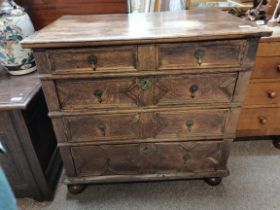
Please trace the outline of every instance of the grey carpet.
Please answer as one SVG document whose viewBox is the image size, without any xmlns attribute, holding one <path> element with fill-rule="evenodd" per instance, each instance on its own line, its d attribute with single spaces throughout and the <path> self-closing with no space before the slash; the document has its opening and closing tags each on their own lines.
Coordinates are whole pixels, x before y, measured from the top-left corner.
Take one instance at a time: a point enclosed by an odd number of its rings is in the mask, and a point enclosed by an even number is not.
<svg viewBox="0 0 280 210">
<path fill-rule="evenodd" d="M 66 185 L 60 184 L 53 202 L 45 202 L 41 203 L 28 199 L 18 199 L 18 205 L 21 210 L 70 210 L 109 209 L 130 210 L 137 209 L 162 210 L 169 209 L 200 210 L 204 209 L 215 210 L 280 210 L 280 150 L 275 149 L 272 145 L 270 141 L 252 141 L 248 142 L 234 142 L 228 165 L 231 173 L 229 177 L 224 178 L 223 183 L 216 187 L 209 186 L 200 180 L 182 181 L 158 182 L 123 184 L 113 184 L 89 186 L 83 193 L 74 196 L 67 193 Z"/>
</svg>

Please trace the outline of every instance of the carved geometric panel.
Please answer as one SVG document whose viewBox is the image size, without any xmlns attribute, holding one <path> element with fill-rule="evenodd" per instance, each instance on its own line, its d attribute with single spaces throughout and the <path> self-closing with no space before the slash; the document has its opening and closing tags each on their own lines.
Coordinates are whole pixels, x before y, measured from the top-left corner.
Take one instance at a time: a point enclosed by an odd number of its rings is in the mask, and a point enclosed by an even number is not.
<svg viewBox="0 0 280 210">
<path fill-rule="evenodd" d="M 145 174 L 157 174 L 186 172 L 193 173 L 215 171 L 225 169 L 224 163 L 228 156 L 224 154 L 225 147 L 224 142 L 215 142 L 186 142 L 164 143 L 145 143 L 135 144 L 113 145 L 104 145 L 81 147 L 72 147 L 71 149 L 78 176 L 85 176 L 122 175 Z"/>
</svg>

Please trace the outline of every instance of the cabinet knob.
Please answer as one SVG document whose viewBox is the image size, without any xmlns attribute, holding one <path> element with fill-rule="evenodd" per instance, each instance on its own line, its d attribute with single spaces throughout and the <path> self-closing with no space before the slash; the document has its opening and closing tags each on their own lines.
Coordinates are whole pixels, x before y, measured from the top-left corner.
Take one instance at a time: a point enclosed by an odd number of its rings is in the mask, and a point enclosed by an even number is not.
<svg viewBox="0 0 280 210">
<path fill-rule="evenodd" d="M 98 89 L 97 88 L 94 92 L 95 97 L 97 98 L 99 103 L 103 102 L 102 101 L 102 97 L 103 93 L 102 90 Z"/>
<path fill-rule="evenodd" d="M 97 128 L 101 131 L 103 136 L 107 135 L 106 134 L 106 125 L 102 123 L 99 123 L 97 126 Z"/>
<path fill-rule="evenodd" d="M 191 94 L 191 97 L 194 98 L 195 97 L 195 93 L 197 92 L 199 88 L 198 85 L 194 84 L 192 85 L 191 85 L 189 89 Z"/>
<path fill-rule="evenodd" d="M 88 63 L 91 64 L 93 72 L 94 71 L 96 70 L 97 59 L 95 55 L 92 54 L 88 56 Z"/>
<path fill-rule="evenodd" d="M 200 66 L 202 64 L 202 60 L 205 54 L 205 51 L 201 49 L 199 49 L 195 51 L 194 55 L 197 60 L 197 62 Z"/>
<path fill-rule="evenodd" d="M 277 93 L 275 91 L 269 90 L 267 92 L 269 98 L 276 98 L 277 97 Z"/>
<path fill-rule="evenodd" d="M 267 118 L 263 116 L 260 116 L 259 118 L 259 122 L 264 125 L 265 124 L 267 123 Z"/>
<path fill-rule="evenodd" d="M 190 132 L 194 124 L 193 120 L 189 119 L 190 120 L 187 120 L 185 124 L 187 127 Z"/>
</svg>

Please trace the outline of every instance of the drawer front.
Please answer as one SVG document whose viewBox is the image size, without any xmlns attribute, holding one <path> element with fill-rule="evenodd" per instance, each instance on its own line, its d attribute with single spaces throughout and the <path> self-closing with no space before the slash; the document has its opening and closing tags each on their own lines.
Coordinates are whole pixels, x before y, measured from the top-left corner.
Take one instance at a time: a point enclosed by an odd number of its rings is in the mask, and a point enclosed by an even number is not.
<svg viewBox="0 0 280 210">
<path fill-rule="evenodd" d="M 208 110 L 204 111 L 196 110 L 189 111 L 181 110 L 170 111 L 143 112 L 141 113 L 115 114 L 98 114 L 83 116 L 74 116 L 64 117 L 63 119 L 65 126 L 66 134 L 69 141 L 99 141 L 106 140 L 110 141 L 115 140 L 126 140 L 152 138 L 159 139 L 166 138 L 171 139 L 186 138 L 194 136 L 205 136 L 222 135 L 224 131 L 225 123 L 228 114 L 228 110 Z"/>
<path fill-rule="evenodd" d="M 246 109 L 242 109 L 237 129 L 237 134 L 240 136 L 247 136 L 268 135 L 280 135 L 280 108 L 244 108 Z"/>
<path fill-rule="evenodd" d="M 202 42 L 197 42 L 174 44 L 165 44 L 159 45 L 158 53 L 159 65 L 158 63 L 159 69 L 174 69 L 197 68 L 202 68 L 225 67 L 239 67 L 242 65 L 242 61 L 246 43 L 246 41 L 242 40 L 237 40 L 235 41 L 224 41 Z"/>
<path fill-rule="evenodd" d="M 68 110 L 79 109 L 102 108 L 130 107 L 159 105 L 182 104 L 202 103 L 211 102 L 230 102 L 232 98 L 237 78 L 237 73 L 228 73 L 228 74 L 196 75 L 165 76 L 159 77 L 132 78 L 116 79 L 68 80 L 56 80 L 56 86 L 61 108 Z"/>
<path fill-rule="evenodd" d="M 229 73 L 227 74 L 189 75 L 174 76 L 164 77 L 159 77 L 156 81 L 156 86 L 160 88 L 165 91 L 163 95 L 155 99 L 158 105 L 177 104 L 207 103 L 216 102 L 231 102 L 234 91 L 235 86 L 237 79 L 237 73 Z"/>
<path fill-rule="evenodd" d="M 216 141 L 212 142 L 191 142 L 169 143 L 146 143 L 136 144 L 114 145 L 84 146 L 71 147 L 74 164 L 76 169 L 77 176 L 91 176 L 122 175 L 151 174 L 190 172 L 195 173 L 200 172 L 215 171 L 221 169 L 225 169 L 225 164 L 228 157 L 226 150 L 227 144 L 223 142 Z"/>
<path fill-rule="evenodd" d="M 280 80 L 280 56 L 272 56 L 270 57 L 257 57 L 255 63 L 255 67 L 252 74 L 252 78 L 255 79 L 275 79 L 279 78 Z"/>
<path fill-rule="evenodd" d="M 245 101 L 245 105 L 275 105 L 280 104 L 280 81 L 276 82 L 272 82 L 268 81 L 267 82 L 255 83 L 251 83 L 248 88 L 246 95 Z"/>
<path fill-rule="evenodd" d="M 260 42 L 258 48 L 257 52 L 257 56 L 269 56 L 267 57 L 274 56 L 280 56 L 280 43 L 279 41 L 277 42 L 274 41 L 270 42 Z"/>
<path fill-rule="evenodd" d="M 136 71 L 137 51 L 137 46 L 126 46 L 124 47 L 118 47 L 96 48 L 72 49 L 65 49 L 47 50 L 47 55 L 51 71 L 55 74 L 82 73 L 110 72 L 121 71 Z"/>
</svg>

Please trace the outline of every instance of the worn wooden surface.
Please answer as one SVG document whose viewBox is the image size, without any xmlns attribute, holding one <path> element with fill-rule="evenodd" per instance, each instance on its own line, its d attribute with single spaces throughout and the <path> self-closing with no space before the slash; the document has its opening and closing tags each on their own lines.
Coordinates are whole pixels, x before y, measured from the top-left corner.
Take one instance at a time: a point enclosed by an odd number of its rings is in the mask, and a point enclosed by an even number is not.
<svg viewBox="0 0 280 210">
<path fill-rule="evenodd" d="M 13 190 L 14 194 L 18 197 L 30 197 L 40 201 L 45 200 L 52 200 L 61 167 L 61 162 L 56 145 L 55 137 L 50 120 L 47 115 L 47 108 L 42 91 L 38 91 L 37 86 L 27 82 L 33 75 L 17 77 L 16 81 L 11 82 L 10 84 L 20 84 L 22 90 L 28 89 L 31 92 L 35 94 L 31 96 L 29 92 L 27 95 L 28 101 L 24 110 L 23 110 L 21 105 L 14 108 L 14 104 L 11 102 L 12 106 L 8 106 L 6 101 L 5 104 L 5 108 L 10 110 L 0 110 L 0 142 L 6 150 L 5 154 L 0 153 L 0 162 L 3 169 Z M 40 83 L 36 74 L 36 79 L 32 79 L 38 82 L 40 89 Z M 13 87 L 8 87 L 8 85 L 6 90 L 13 89 Z M 5 91 L 4 87 L 0 91 Z M 19 91 L 19 87 L 14 89 Z M 7 81 L 12 79 L 7 79 Z"/>
<path fill-rule="evenodd" d="M 44 27 L 62 16 L 72 14 L 72 15 L 85 14 L 100 14 L 123 13 L 128 13 L 127 6 L 127 0 L 67 0 L 46 0 L 48 1 L 42 0 L 15 0 L 18 4 L 24 7 L 30 16 L 34 25 L 36 30 L 40 29 Z"/>
<path fill-rule="evenodd" d="M 134 78 L 110 79 L 78 80 L 57 80 L 55 81 L 59 102 L 62 109 L 69 110 L 74 110 L 96 108 L 112 108 L 116 107 L 123 108 L 128 108 L 159 105 L 157 106 L 176 105 L 184 104 L 187 105 L 199 103 L 221 102 L 230 103 L 233 97 L 233 93 L 237 78 L 237 74 L 230 73 L 221 75 L 211 74 L 205 74 L 201 76 L 197 75 L 188 75 L 168 76 L 156 77 Z M 141 82 L 145 81 L 149 83 L 150 87 L 146 89 L 142 89 Z M 193 93 L 190 90 L 195 84 L 199 89 Z M 100 92 L 100 96 L 96 94 Z"/>
<path fill-rule="evenodd" d="M 108 140 L 106 141 L 126 140 L 154 138 L 155 141 L 160 141 L 164 139 L 174 140 L 190 138 L 194 136 L 218 136 L 218 135 L 222 136 L 227 118 L 230 111 L 225 109 L 203 110 L 188 110 L 181 109 L 174 111 L 166 111 L 150 112 L 136 113 L 114 114 L 99 114 L 76 117 L 77 116 L 65 117 L 63 119 L 65 126 L 68 141 L 81 141 L 85 142 L 94 141 L 101 141 Z M 193 125 L 188 126 L 189 120 Z"/>
<path fill-rule="evenodd" d="M 76 171 L 77 175 L 82 177 L 87 176 L 102 176 L 106 177 L 106 175 L 133 175 L 163 173 L 173 173 L 171 174 L 186 172 L 198 173 L 205 171 L 215 171 L 225 169 L 225 167 L 223 159 L 228 159 L 224 156 L 223 151 L 224 143 L 222 142 L 209 142 L 205 143 L 193 142 L 169 143 L 145 143 L 137 144 L 115 145 L 92 146 L 82 147 L 71 147 L 74 162 L 76 166 Z"/>
<path fill-rule="evenodd" d="M 190 10 L 192 11 L 172 12 L 166 12 L 150 14 L 141 13 L 137 14 L 92 15 L 70 16 L 65 16 L 59 19 L 47 27 L 43 29 L 26 39 L 22 41 L 23 47 L 34 48 L 39 48 L 85 46 L 93 45 L 139 43 L 148 43 L 161 42 L 199 40 L 241 38 L 248 36 L 267 36 L 271 34 L 270 30 L 259 27 L 252 23 L 240 19 L 229 14 L 214 10 Z"/>
<path fill-rule="evenodd" d="M 262 38 L 258 48 L 256 60 L 256 64 L 253 70 L 252 75 L 248 89 L 246 93 L 245 101 L 243 111 L 242 109 L 237 129 L 237 136 L 258 136 L 279 135 L 280 133 L 279 115 L 280 111 L 280 47 L 280 27 L 273 28 L 273 35 L 268 38 Z"/>
<path fill-rule="evenodd" d="M 66 16 L 29 38 L 23 41 L 23 45 L 35 48 L 35 56 L 50 112 L 68 178 L 68 184 L 100 182 L 149 180 L 191 178 L 220 177 L 228 175 L 226 164 L 232 140 L 235 136 L 236 125 L 253 65 L 260 36 L 269 35 L 269 31 L 252 25 L 244 27 L 248 23 L 218 11 L 193 11 L 189 12 L 125 15 L 114 15 L 113 21 L 109 21 L 107 16 Z M 53 34 L 58 33 L 55 41 Z M 74 31 L 79 28 L 79 33 Z"/>
<path fill-rule="evenodd" d="M 36 72 L 28 75 L 22 76 L 12 76 L 8 74 L 8 73 L 4 71 L 0 71 L 0 110 L 21 109 L 22 109 L 26 108 L 28 104 L 34 96 L 40 89 L 41 87 L 41 83 Z"/>
</svg>

